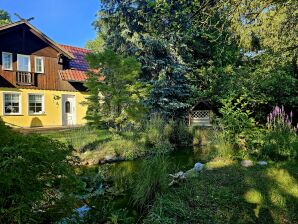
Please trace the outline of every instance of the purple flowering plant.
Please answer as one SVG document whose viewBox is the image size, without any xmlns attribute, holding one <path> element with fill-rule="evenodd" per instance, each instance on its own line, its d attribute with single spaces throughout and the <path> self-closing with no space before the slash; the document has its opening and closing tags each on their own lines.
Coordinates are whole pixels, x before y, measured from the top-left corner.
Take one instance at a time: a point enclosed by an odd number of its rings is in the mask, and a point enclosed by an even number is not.
<svg viewBox="0 0 298 224">
<path fill-rule="evenodd" d="M 293 124 L 293 113 L 291 110 L 290 114 L 287 114 L 284 108 L 284 106 L 278 107 L 280 106 L 275 106 L 275 107 L 271 113 L 267 116 L 267 125 L 268 129 L 279 129 L 284 130 L 297 131 L 298 127 L 298 124 L 294 125 Z"/>
</svg>

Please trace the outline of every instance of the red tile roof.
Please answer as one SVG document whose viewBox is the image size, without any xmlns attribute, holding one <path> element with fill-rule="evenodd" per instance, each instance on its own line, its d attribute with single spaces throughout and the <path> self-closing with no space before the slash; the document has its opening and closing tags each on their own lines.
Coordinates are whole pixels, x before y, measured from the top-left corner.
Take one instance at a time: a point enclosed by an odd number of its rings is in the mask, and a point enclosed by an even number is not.
<svg viewBox="0 0 298 224">
<path fill-rule="evenodd" d="M 83 48 L 76 47 L 64 45 L 60 45 L 62 48 L 74 55 L 75 58 L 74 59 L 70 61 L 70 69 L 73 69 L 81 71 L 88 71 L 89 67 L 87 62 L 85 58 L 85 56 L 89 53 L 91 53 L 91 51 Z"/>
<path fill-rule="evenodd" d="M 70 69 L 64 70 L 60 70 L 59 73 L 61 79 L 65 81 L 82 82 L 86 81 L 87 77 L 86 72 L 89 71 L 89 67 L 85 57 L 88 53 L 91 53 L 91 51 L 83 48 L 76 47 L 64 45 L 59 45 L 63 48 L 69 52 L 74 55 L 74 59 L 70 61 Z M 100 81 L 104 80 L 104 77 L 100 75 L 99 79 Z"/>
<path fill-rule="evenodd" d="M 86 82 L 87 76 L 85 71 L 81 71 L 77 70 L 68 69 L 66 70 L 61 70 L 60 69 L 59 74 L 62 80 L 67 81 L 80 82 L 84 82 L 85 80 Z"/>
</svg>

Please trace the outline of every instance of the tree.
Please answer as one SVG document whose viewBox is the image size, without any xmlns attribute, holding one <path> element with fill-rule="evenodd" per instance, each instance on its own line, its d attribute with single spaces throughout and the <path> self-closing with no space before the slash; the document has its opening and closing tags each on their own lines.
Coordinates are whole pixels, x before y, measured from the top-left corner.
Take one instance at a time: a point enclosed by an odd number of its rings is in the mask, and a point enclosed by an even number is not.
<svg viewBox="0 0 298 224">
<path fill-rule="evenodd" d="M 86 44 L 86 48 L 92 50 L 92 52 L 102 52 L 104 49 L 104 41 L 103 37 L 99 34 L 97 34 L 96 38 L 93 40 L 89 40 Z"/>
<path fill-rule="evenodd" d="M 238 95 L 246 95 L 253 99 L 253 112 L 261 117 L 266 111 L 264 104 L 273 105 L 283 103 L 288 108 L 297 109 L 297 41 L 297 15 L 295 11 L 297 7 L 297 1 L 291 0 L 282 1 L 276 0 L 254 0 L 250 1 L 242 0 L 222 0 L 218 1 L 210 0 L 178 0 L 152 0 L 148 1 L 134 0 L 103 0 L 103 6 L 100 11 L 98 19 L 95 23 L 106 47 L 122 54 L 136 57 L 141 64 L 141 81 L 153 83 L 153 90 L 147 102 L 153 112 L 161 112 L 165 115 L 174 116 L 181 115 L 182 108 L 186 108 L 200 98 L 209 99 L 214 106 L 220 107 L 222 100 L 232 93 L 238 93 Z M 288 84 L 284 87 L 278 84 L 281 81 Z M 181 89 L 182 79 L 184 83 Z"/>
<path fill-rule="evenodd" d="M 163 114 L 172 116 L 181 115 L 181 111 L 185 110 L 193 103 L 188 99 L 193 99 L 193 86 L 197 87 L 201 84 L 198 83 L 196 71 L 203 66 L 208 66 L 212 63 L 222 66 L 222 64 L 230 63 L 237 55 L 233 44 L 223 44 L 228 34 L 225 28 L 225 24 L 215 18 L 219 18 L 220 7 L 212 1 L 189 1 L 183 0 L 177 1 L 173 0 L 165 1 L 158 0 L 154 1 L 128 0 L 123 1 L 115 0 L 102 0 L 103 5 L 99 13 L 99 17 L 94 26 L 98 28 L 100 35 L 104 40 L 106 47 L 122 54 L 136 57 L 141 64 L 141 77 L 143 81 L 153 83 L 153 91 L 149 98 L 147 105 L 151 105 L 151 112 L 161 112 L 165 110 Z M 230 51 L 230 54 L 222 54 L 226 51 Z"/>
<path fill-rule="evenodd" d="M 4 11 L 5 10 L 0 10 L 0 26 L 3 25 L 13 22 L 11 20 L 11 18 L 8 12 Z"/>
<path fill-rule="evenodd" d="M 142 103 L 142 101 L 146 96 L 148 92 L 148 86 L 144 85 L 140 82 L 138 80 L 140 72 L 140 64 L 132 57 L 124 57 L 110 50 L 104 50 L 103 52 L 90 54 L 86 57 L 92 69 L 100 69 L 100 73 L 90 73 L 86 85 L 91 92 L 91 96 L 89 97 L 88 106 L 87 118 L 92 125 L 101 125 L 105 124 L 109 127 L 114 127 L 118 131 L 124 126 L 129 123 L 136 123 L 140 121 L 145 114 L 145 109 Z M 104 81 L 97 81 L 100 75 L 104 76 Z"/>
</svg>

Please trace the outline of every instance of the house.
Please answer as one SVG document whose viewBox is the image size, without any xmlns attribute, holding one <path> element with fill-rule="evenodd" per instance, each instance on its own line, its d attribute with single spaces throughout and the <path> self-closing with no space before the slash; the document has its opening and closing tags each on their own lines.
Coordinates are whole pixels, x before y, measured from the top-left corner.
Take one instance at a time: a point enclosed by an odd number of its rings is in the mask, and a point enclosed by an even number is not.
<svg viewBox="0 0 298 224">
<path fill-rule="evenodd" d="M 42 127 L 59 126 L 82 125 L 86 123 L 84 118 L 88 107 L 82 104 L 89 95 L 83 84 L 87 77 L 88 65 L 85 59 L 85 55 L 90 51 L 81 48 L 57 44 L 27 21 L 22 20 L 18 22 L 2 26 L 0 26 L 0 52 L 1 56 L 0 71 L 0 118 L 9 125 L 16 127 Z"/>
</svg>

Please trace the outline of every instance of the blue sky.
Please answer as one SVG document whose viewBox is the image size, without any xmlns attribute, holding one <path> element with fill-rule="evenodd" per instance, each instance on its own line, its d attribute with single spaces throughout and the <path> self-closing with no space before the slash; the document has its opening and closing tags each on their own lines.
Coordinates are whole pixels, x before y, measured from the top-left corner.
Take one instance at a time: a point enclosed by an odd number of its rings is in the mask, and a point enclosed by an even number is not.
<svg viewBox="0 0 298 224">
<path fill-rule="evenodd" d="M 31 17 L 36 17 L 31 23 L 52 39 L 58 43 L 66 44 L 80 47 L 84 47 L 87 41 L 96 37 L 96 33 L 91 23 L 96 19 L 96 14 L 100 7 L 100 0 L 0 0 L 0 9 L 8 11 L 11 15 L 13 21 L 19 20 L 13 14 L 16 13 L 27 19 Z"/>
</svg>

